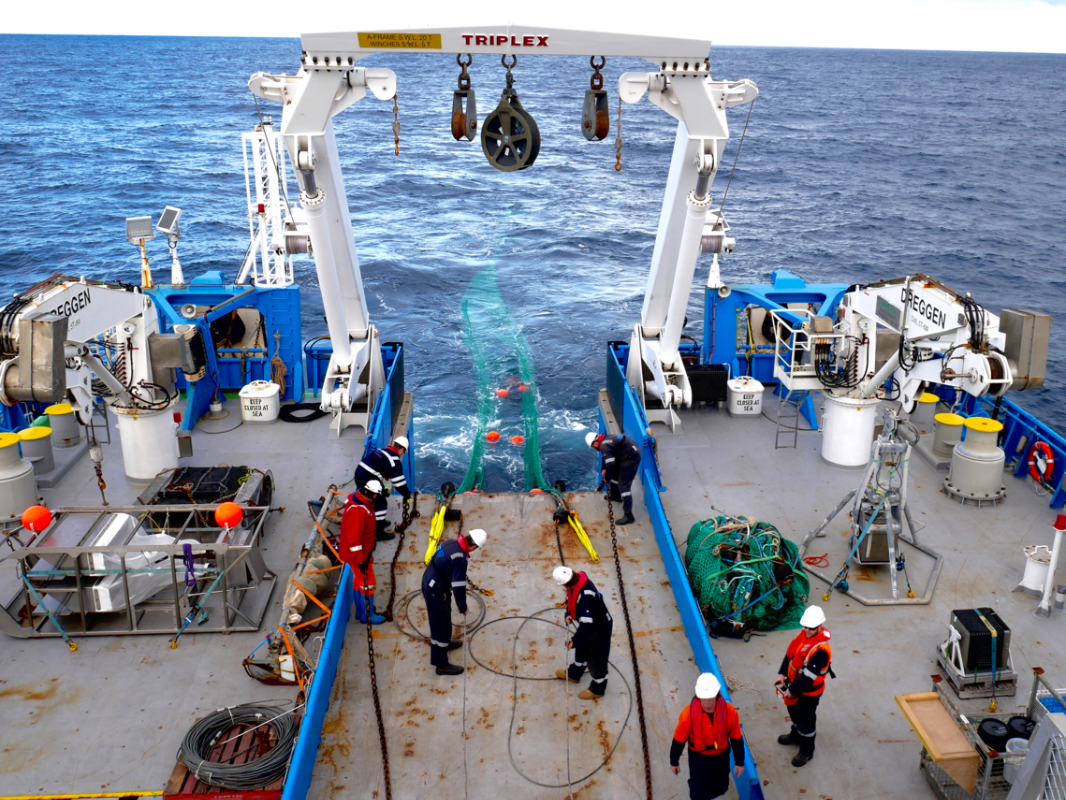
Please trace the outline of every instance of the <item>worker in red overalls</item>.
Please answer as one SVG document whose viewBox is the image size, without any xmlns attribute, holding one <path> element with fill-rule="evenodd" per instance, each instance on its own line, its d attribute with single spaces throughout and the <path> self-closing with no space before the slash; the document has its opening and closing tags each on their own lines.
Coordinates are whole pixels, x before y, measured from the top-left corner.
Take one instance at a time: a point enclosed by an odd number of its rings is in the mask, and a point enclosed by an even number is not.
<svg viewBox="0 0 1066 800">
<path fill-rule="evenodd" d="M 730 760 L 728 751 L 732 750 L 734 763 L 733 772 L 735 777 L 739 777 L 744 769 L 745 760 L 742 734 L 737 710 L 720 696 L 720 683 L 712 673 L 703 673 L 697 679 L 694 700 L 682 710 L 674 735 L 670 753 L 671 769 L 676 776 L 680 771 L 679 758 L 687 742 L 689 757 L 689 797 L 693 800 L 712 800 L 725 794 L 729 788 Z"/>
<path fill-rule="evenodd" d="M 831 664 L 830 631 L 824 627 L 826 618 L 820 606 L 809 606 L 799 621 L 803 629 L 790 644 L 774 683 L 783 698 L 793 723 L 791 731 L 778 737 L 778 742 L 783 745 L 799 744 L 799 752 L 792 760 L 793 767 L 801 767 L 813 758 L 815 746 L 817 708 L 825 688 L 826 674 L 832 676 Z"/>
<path fill-rule="evenodd" d="M 380 482 L 372 479 L 366 483 L 362 490 L 358 490 L 346 498 L 340 533 L 340 555 L 342 560 L 351 567 L 354 577 L 356 615 L 360 622 L 366 623 L 368 613 L 373 624 L 385 623 L 385 618 L 374 613 L 374 597 L 376 580 L 372 559 L 373 549 L 376 542 L 376 529 L 375 502 L 383 490 Z"/>
</svg>

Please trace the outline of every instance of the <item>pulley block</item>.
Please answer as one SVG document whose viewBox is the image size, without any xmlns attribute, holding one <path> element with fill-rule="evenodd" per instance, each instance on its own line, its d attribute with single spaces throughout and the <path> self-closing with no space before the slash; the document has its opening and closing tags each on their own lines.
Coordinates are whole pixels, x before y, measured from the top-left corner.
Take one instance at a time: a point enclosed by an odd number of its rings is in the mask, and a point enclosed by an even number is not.
<svg viewBox="0 0 1066 800">
<path fill-rule="evenodd" d="M 603 87 L 603 77 L 600 71 L 605 65 L 605 58 L 601 58 L 601 62 L 597 65 L 594 57 L 589 60 L 594 71 L 590 81 L 590 89 L 586 91 L 584 101 L 582 117 L 582 133 L 588 141 L 601 141 L 607 137 L 610 127 L 609 109 L 607 92 Z"/>
<path fill-rule="evenodd" d="M 462 69 L 458 81 L 458 89 L 454 90 L 453 99 L 451 129 L 453 137 L 457 142 L 465 139 L 472 142 L 477 129 L 477 118 L 475 93 L 471 86 L 470 76 L 466 69 L 472 62 L 472 55 L 467 54 L 467 62 L 462 61 L 462 55 L 457 55 L 456 60 Z"/>
<path fill-rule="evenodd" d="M 496 109 L 487 116 L 481 129 L 481 140 L 483 151 L 490 164 L 498 170 L 507 172 L 520 170 L 532 166 L 539 152 L 541 141 L 539 130 L 534 119 L 521 105 L 518 94 L 514 91 L 512 69 L 517 64 L 517 56 L 512 56 L 513 60 L 509 65 L 505 54 L 500 61 L 507 69 L 507 84 Z"/>
<path fill-rule="evenodd" d="M 509 88 L 503 91 L 499 105 L 486 117 L 481 133 L 481 143 L 486 157 L 491 165 L 501 171 L 518 171 L 532 166 L 539 152 L 541 142 L 539 130 L 532 116 L 521 106 L 517 93 Z"/>
</svg>

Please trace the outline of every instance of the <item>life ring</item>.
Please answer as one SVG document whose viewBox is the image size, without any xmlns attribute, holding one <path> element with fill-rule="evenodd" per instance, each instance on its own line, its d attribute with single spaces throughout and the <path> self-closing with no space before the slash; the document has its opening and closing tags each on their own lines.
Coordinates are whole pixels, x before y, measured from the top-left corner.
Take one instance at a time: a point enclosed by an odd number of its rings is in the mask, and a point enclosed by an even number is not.
<svg viewBox="0 0 1066 800">
<path fill-rule="evenodd" d="M 1046 483 L 1051 481 L 1054 475 L 1055 463 L 1053 452 L 1049 444 L 1042 441 L 1037 441 L 1031 446 L 1028 457 L 1029 473 L 1035 481 Z M 1044 467 L 1042 473 L 1040 461 L 1044 463 Z"/>
</svg>

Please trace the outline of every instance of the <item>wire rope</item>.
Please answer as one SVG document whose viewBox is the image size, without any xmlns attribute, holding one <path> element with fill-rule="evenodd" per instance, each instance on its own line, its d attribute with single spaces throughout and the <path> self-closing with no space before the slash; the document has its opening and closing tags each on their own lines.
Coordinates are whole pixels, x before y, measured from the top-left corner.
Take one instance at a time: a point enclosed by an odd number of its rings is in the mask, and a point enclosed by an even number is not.
<svg viewBox="0 0 1066 800">
<path fill-rule="evenodd" d="M 206 715 L 192 726 L 183 739 L 177 756 L 193 773 L 197 779 L 212 786 L 239 791 L 261 789 L 279 780 L 284 776 L 292 747 L 299 728 L 290 712 L 277 713 L 280 706 L 249 703 L 221 709 Z M 208 760 L 212 750 L 219 744 L 223 736 L 237 726 L 261 727 L 264 723 L 269 725 L 278 739 L 273 747 L 263 755 L 241 764 L 225 763 Z"/>
</svg>

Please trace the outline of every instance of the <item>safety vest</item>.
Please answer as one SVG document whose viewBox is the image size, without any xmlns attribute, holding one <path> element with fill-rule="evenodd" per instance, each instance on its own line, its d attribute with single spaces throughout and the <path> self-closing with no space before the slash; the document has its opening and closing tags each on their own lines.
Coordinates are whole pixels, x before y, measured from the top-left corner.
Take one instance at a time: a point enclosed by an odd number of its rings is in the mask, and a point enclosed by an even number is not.
<svg viewBox="0 0 1066 800">
<path fill-rule="evenodd" d="M 588 582 L 587 574 L 583 572 L 578 572 L 578 581 L 571 587 L 567 588 L 567 611 L 572 620 L 577 618 L 577 601 L 581 591 Z"/>
<path fill-rule="evenodd" d="M 823 627 L 816 635 L 808 638 L 802 630 L 789 645 L 786 654 L 788 660 L 787 677 L 790 683 L 794 681 L 802 671 L 813 680 L 811 688 L 802 695 L 812 697 L 821 695 L 825 688 L 825 674 L 820 675 L 806 668 L 810 658 L 817 650 L 824 649 L 831 663 L 831 649 L 829 642 L 831 635 L 827 629 Z"/>
<path fill-rule="evenodd" d="M 739 733 L 739 717 L 734 707 L 718 695 L 713 716 L 709 716 L 703 709 L 700 699 L 695 697 L 688 709 L 690 728 L 688 743 L 693 751 L 701 754 L 716 755 L 725 751 L 729 745 L 730 734 L 734 732 Z"/>
</svg>

